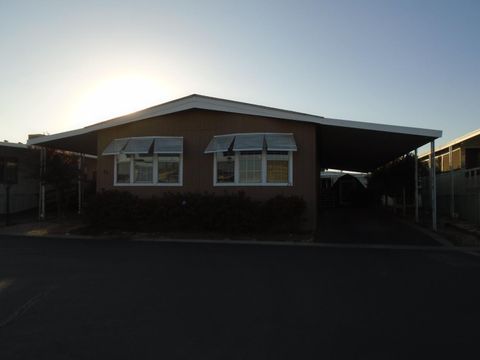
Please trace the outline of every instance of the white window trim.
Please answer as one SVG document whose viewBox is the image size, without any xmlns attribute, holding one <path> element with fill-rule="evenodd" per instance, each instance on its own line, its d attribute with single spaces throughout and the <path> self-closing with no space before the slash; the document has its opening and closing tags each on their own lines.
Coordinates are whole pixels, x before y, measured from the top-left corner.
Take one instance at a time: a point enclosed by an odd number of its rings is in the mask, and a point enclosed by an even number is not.
<svg viewBox="0 0 480 360">
<path fill-rule="evenodd" d="M 213 155 L 213 187 L 249 187 L 253 186 L 282 187 L 286 187 L 293 186 L 293 151 L 286 151 L 289 157 L 288 170 L 288 176 L 289 178 L 287 183 L 267 183 L 267 150 L 262 150 L 262 170 L 261 176 L 262 182 L 258 183 L 243 183 L 239 182 L 240 170 L 240 151 L 236 151 L 234 154 L 235 161 L 234 168 L 234 182 L 228 183 L 217 182 L 217 151 Z"/>
<path fill-rule="evenodd" d="M 120 187 L 178 187 L 183 186 L 183 153 L 173 153 L 169 155 L 179 155 L 179 183 L 158 183 L 158 160 L 159 154 L 153 154 L 153 176 L 152 183 L 134 183 L 134 156 L 130 156 L 130 183 L 117 183 L 117 159 L 118 155 L 114 155 L 114 175 L 113 186 Z M 133 155 L 132 153 L 127 155 Z"/>
</svg>

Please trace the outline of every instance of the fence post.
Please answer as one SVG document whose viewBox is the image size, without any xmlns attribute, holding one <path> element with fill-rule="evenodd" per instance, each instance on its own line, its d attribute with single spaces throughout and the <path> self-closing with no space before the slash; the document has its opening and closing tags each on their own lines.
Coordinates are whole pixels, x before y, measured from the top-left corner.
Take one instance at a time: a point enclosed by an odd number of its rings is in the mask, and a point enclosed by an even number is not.
<svg viewBox="0 0 480 360">
<path fill-rule="evenodd" d="M 436 197 L 436 175 L 435 152 L 435 140 L 432 140 L 430 144 L 431 144 L 430 159 L 430 171 L 431 193 L 431 199 L 432 221 L 432 228 L 435 232 L 437 229 L 437 220 Z"/>
</svg>

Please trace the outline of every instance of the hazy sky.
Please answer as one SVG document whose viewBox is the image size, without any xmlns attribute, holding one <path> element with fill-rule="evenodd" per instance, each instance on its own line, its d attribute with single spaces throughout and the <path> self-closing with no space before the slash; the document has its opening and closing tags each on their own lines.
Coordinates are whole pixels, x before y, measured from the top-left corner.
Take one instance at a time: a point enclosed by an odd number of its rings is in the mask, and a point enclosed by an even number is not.
<svg viewBox="0 0 480 360">
<path fill-rule="evenodd" d="M 195 93 L 249 102 L 337 118 L 440 129 L 445 131 L 440 143 L 480 127 L 480 1 L 399 0 L 359 1 L 157 1 L 94 1 L 0 0 L 0 140 L 25 141 L 28 133 L 53 133 L 70 130 L 179 97 Z"/>
</svg>

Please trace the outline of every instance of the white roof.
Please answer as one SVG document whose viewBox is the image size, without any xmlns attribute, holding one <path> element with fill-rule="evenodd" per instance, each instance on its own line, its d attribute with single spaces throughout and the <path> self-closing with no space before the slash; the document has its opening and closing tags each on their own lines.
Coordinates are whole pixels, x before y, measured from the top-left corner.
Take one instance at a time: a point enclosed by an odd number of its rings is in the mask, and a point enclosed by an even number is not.
<svg viewBox="0 0 480 360">
<path fill-rule="evenodd" d="M 133 113 L 79 129 L 31 139 L 27 143 L 31 145 L 42 145 L 65 150 L 91 154 L 97 154 L 97 135 L 98 131 L 138 121 L 187 110 L 198 109 L 267 117 L 316 124 L 319 130 L 318 141 L 318 150 L 321 155 L 321 167 L 361 171 L 370 171 L 380 165 L 392 160 L 441 136 L 443 132 L 436 130 L 390 125 L 335 119 L 275 108 L 222 99 L 193 94 L 189 96 L 168 102 Z"/>
<path fill-rule="evenodd" d="M 436 130 L 390 125 L 346 120 L 327 118 L 320 116 L 263 106 L 194 94 L 189 96 L 181 98 L 139 111 L 79 129 L 45 136 L 28 140 L 28 144 L 33 145 L 59 139 L 88 133 L 130 123 L 141 120 L 191 109 L 201 109 L 270 117 L 291 120 L 301 121 L 323 125 L 389 132 L 430 137 L 435 138 L 441 137 L 442 131 Z"/>
</svg>

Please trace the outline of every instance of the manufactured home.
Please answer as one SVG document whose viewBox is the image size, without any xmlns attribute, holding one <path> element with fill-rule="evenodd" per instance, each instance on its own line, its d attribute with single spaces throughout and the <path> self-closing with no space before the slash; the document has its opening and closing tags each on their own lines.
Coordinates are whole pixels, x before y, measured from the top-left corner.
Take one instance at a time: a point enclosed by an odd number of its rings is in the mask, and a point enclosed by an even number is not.
<svg viewBox="0 0 480 360">
<path fill-rule="evenodd" d="M 98 191 L 116 189 L 131 192 L 143 198 L 168 192 L 206 192 L 219 194 L 242 191 L 251 198 L 262 200 L 279 195 L 296 195 L 302 197 L 307 204 L 305 228 L 312 229 L 316 227 L 318 195 L 321 190 L 320 169 L 330 168 L 364 172 L 368 172 L 441 136 L 441 131 L 426 129 L 333 119 L 325 117 L 194 94 L 140 111 L 79 129 L 29 140 L 30 144 L 98 156 L 96 186 Z"/>
</svg>

